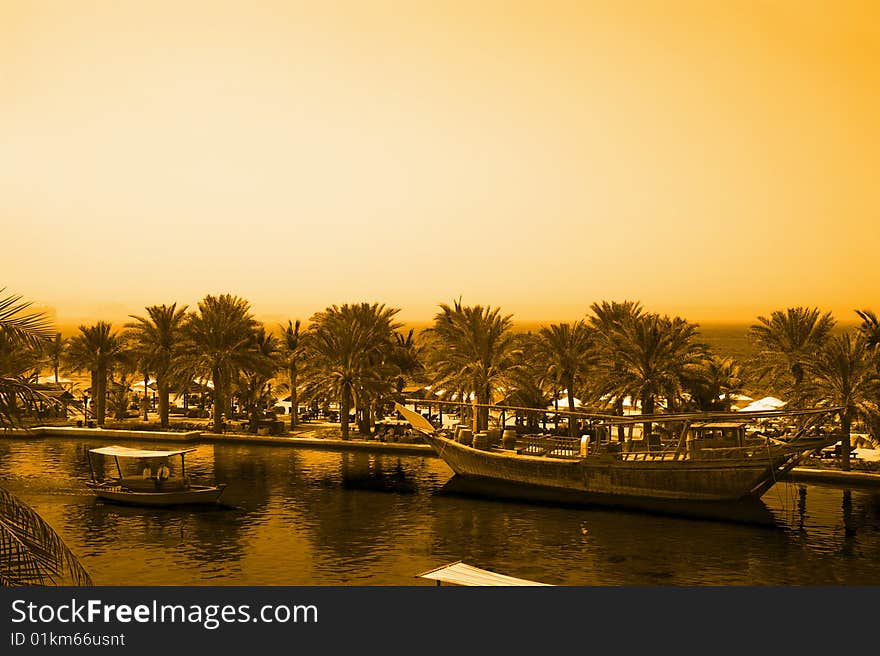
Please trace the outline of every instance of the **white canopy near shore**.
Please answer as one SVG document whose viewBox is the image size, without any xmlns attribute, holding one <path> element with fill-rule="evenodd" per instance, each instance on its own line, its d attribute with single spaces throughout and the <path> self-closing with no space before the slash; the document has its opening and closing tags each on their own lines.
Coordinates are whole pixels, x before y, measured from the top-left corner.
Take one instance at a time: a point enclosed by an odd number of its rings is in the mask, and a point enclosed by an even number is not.
<svg viewBox="0 0 880 656">
<path fill-rule="evenodd" d="M 558 398 L 555 403 L 551 403 L 547 408 L 549 410 L 554 410 L 558 406 L 559 409 L 569 409 L 567 393 L 564 389 L 563 395 Z M 582 402 L 579 398 L 574 398 L 574 407 L 577 408 L 582 406 Z"/>
<path fill-rule="evenodd" d="M 754 401 L 738 411 L 748 412 L 753 411 L 762 412 L 776 410 L 780 409 L 788 403 L 774 397 L 765 397 L 756 401 Z"/>
</svg>

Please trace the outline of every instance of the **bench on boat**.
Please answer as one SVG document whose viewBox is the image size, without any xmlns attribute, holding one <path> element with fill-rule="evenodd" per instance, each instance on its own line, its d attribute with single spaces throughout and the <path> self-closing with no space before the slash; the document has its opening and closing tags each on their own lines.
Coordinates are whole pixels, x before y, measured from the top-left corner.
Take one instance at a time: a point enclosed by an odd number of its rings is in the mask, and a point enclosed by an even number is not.
<svg viewBox="0 0 880 656">
<path fill-rule="evenodd" d="M 126 477 L 119 480 L 119 484 L 130 490 L 138 492 L 155 492 L 160 491 L 165 492 L 185 490 L 189 488 L 188 481 L 179 477 L 172 477 L 162 480 L 157 479 L 152 477 L 148 478 L 138 477 Z"/>
</svg>

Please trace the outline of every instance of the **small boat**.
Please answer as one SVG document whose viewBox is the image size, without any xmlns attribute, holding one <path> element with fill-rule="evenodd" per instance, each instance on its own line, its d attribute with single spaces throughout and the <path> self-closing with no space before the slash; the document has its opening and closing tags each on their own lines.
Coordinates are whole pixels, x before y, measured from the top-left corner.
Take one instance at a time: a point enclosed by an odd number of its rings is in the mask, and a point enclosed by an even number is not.
<svg viewBox="0 0 880 656">
<path fill-rule="evenodd" d="M 727 503 L 758 499 L 805 456 L 840 439 L 838 435 L 806 435 L 822 417 L 839 410 L 835 408 L 754 413 L 691 413 L 618 417 L 591 415 L 587 434 L 577 437 L 519 435 L 507 448 L 475 438 L 470 430 L 460 430 L 458 439 L 451 431 L 438 429 L 416 412 L 396 403 L 397 410 L 419 431 L 457 475 L 472 479 L 515 485 L 527 490 L 563 492 L 586 503 L 651 509 L 661 502 Z M 664 427 L 667 442 L 648 443 L 640 447 L 612 440 L 612 426 L 648 423 Z M 772 437 L 745 428 L 760 418 L 792 419 L 801 423 L 791 434 Z M 588 413 L 567 413 L 584 416 Z"/>
<path fill-rule="evenodd" d="M 114 502 L 146 506 L 168 506 L 217 504 L 226 484 L 208 485 L 193 484 L 185 469 L 185 454 L 197 450 L 193 448 L 163 451 L 139 449 L 117 446 L 109 446 L 88 450 L 88 460 L 92 477 L 91 486 L 97 497 Z M 92 459 L 93 455 L 113 457 L 118 477 L 106 479 L 97 477 Z M 174 466 L 171 459 L 180 456 L 179 468 Z"/>
</svg>

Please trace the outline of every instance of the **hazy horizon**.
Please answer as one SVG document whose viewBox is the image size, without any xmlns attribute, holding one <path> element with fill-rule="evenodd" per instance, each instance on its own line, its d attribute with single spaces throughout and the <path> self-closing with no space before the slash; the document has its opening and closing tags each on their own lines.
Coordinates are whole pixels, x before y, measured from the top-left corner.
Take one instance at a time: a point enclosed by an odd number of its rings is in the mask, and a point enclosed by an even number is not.
<svg viewBox="0 0 880 656">
<path fill-rule="evenodd" d="M 130 315 L 146 315 L 142 307 L 127 314 L 103 315 L 96 315 L 84 318 L 59 320 L 55 311 L 50 308 L 35 306 L 30 309 L 46 312 L 53 322 L 55 329 L 67 336 L 76 333 L 80 325 L 86 325 L 99 320 L 110 321 L 116 329 L 122 329 L 125 323 L 131 321 Z M 515 331 L 533 331 L 543 326 L 555 323 L 575 321 L 589 317 L 589 313 L 586 309 L 581 315 L 573 316 L 544 318 L 512 317 Z M 699 325 L 713 330 L 742 328 L 745 333 L 751 324 L 757 323 L 757 317 L 733 320 L 702 320 L 690 316 L 673 313 Z M 299 319 L 305 327 L 313 313 L 302 315 L 267 314 L 258 312 L 253 313 L 256 319 L 271 329 L 279 329 L 289 320 L 294 321 Z M 419 330 L 429 327 L 433 322 L 433 317 L 417 318 L 406 317 L 399 314 L 398 321 L 407 330 L 411 328 Z M 838 328 L 851 328 L 857 326 L 860 322 L 853 312 L 854 318 L 835 316 Z M 189 306 L 189 311 L 197 308 L 195 303 Z M 645 310 L 653 311 L 650 307 Z"/>
<path fill-rule="evenodd" d="M 880 299 L 880 268 L 870 265 L 880 248 L 880 199 L 876 177 L 880 162 L 880 6 L 853 2 L 633 2 L 346 3 L 329 6 L 283 2 L 38 3 L 12 0 L 0 4 L 0 220 L 4 228 L 2 287 L 55 311 L 63 325 L 103 317 L 119 322 L 148 304 L 189 303 L 222 289 L 249 299 L 257 316 L 305 319 L 328 304 L 367 299 L 401 308 L 404 320 L 431 320 L 438 303 L 492 304 L 524 321 L 577 319 L 594 300 L 638 299 L 649 310 L 705 321 L 750 321 L 773 310 L 802 304 L 829 310 L 840 320 Z"/>
</svg>

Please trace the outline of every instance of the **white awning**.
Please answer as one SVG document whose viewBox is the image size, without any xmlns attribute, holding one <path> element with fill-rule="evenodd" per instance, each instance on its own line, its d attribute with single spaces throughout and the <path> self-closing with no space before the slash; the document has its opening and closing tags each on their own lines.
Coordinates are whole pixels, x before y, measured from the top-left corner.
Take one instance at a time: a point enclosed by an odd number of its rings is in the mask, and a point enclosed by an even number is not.
<svg viewBox="0 0 880 656">
<path fill-rule="evenodd" d="M 405 419 L 417 430 L 430 434 L 435 432 L 434 426 L 426 419 L 422 416 L 398 403 L 395 402 L 395 409 L 402 414 Z"/>
<path fill-rule="evenodd" d="M 418 575 L 418 577 L 465 586 L 548 586 L 548 584 L 507 576 L 472 566 L 459 561 Z"/>
<path fill-rule="evenodd" d="M 549 410 L 555 410 L 556 406 L 561 409 L 569 409 L 567 396 L 557 399 L 556 403 L 552 403 L 546 407 Z M 577 408 L 582 406 L 582 403 L 580 399 L 574 398 L 574 407 Z"/>
<path fill-rule="evenodd" d="M 56 383 L 54 375 L 40 375 L 37 380 L 38 384 L 52 384 Z M 58 384 L 69 384 L 74 382 L 73 380 L 60 376 L 58 379 Z"/>
<path fill-rule="evenodd" d="M 763 398 L 752 402 L 748 405 L 740 409 L 740 411 L 755 411 L 760 412 L 778 410 L 788 403 L 774 397 L 765 397 Z"/>
<path fill-rule="evenodd" d="M 116 457 L 137 458 L 162 458 L 174 456 L 197 450 L 193 448 L 165 451 L 160 451 L 139 449 L 117 446 L 109 446 L 89 450 L 92 453 Z"/>
</svg>

